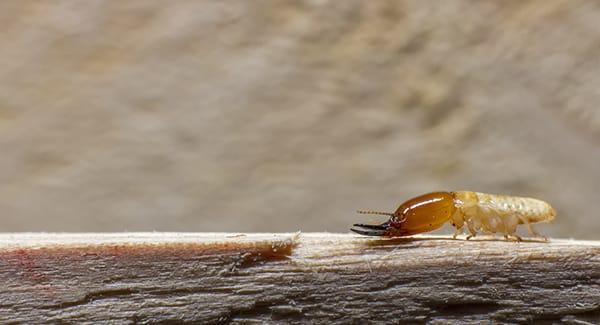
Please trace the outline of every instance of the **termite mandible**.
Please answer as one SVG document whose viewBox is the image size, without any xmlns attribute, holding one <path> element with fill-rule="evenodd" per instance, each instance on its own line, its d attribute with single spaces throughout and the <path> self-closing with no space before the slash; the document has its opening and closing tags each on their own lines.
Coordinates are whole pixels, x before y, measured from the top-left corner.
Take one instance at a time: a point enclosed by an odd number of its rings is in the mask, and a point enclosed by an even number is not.
<svg viewBox="0 0 600 325">
<path fill-rule="evenodd" d="M 524 224 L 533 236 L 547 238 L 537 233 L 531 225 L 532 223 L 552 221 L 556 214 L 555 210 L 547 203 L 538 199 L 481 193 L 468 191 L 457 191 L 455 192 L 434 192 L 415 197 L 401 204 L 394 213 L 373 211 L 357 211 L 362 214 L 374 214 L 391 216 L 389 220 L 380 225 L 354 224 L 350 231 L 363 235 L 392 237 L 407 236 L 430 231 L 440 228 L 444 223 L 449 221 L 456 229 L 453 238 L 460 234 L 465 226 L 470 233 L 466 238 L 467 240 L 475 236 L 477 232 L 488 233 L 503 233 L 506 239 L 513 238 L 519 241 L 523 240 L 516 233 L 517 225 Z"/>
</svg>

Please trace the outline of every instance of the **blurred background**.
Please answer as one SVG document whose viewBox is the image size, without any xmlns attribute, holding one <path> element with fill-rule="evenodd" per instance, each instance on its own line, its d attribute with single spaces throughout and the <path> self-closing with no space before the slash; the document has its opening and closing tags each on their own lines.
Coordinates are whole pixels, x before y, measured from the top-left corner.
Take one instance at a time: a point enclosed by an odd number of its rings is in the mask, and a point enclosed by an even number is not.
<svg viewBox="0 0 600 325">
<path fill-rule="evenodd" d="M 537 197 L 554 204 L 559 214 L 554 224 L 537 227 L 541 232 L 558 237 L 600 240 L 600 4 L 589 1 L 337 1 L 333 0 L 279 1 L 39 1 L 9 0 L 0 3 L 0 231 L 209 231 L 252 232 L 325 231 L 346 232 L 354 222 L 378 222 L 384 219 L 356 214 L 355 209 L 393 210 L 405 199 L 434 190 L 467 190 Z"/>
</svg>

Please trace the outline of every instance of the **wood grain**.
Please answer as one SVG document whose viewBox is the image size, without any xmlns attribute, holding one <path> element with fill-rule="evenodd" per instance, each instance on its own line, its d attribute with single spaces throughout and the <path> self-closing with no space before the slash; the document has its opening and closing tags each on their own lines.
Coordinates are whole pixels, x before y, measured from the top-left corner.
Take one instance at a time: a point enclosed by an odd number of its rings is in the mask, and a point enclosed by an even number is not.
<svg viewBox="0 0 600 325">
<path fill-rule="evenodd" d="M 600 242 L 568 240 L 509 242 L 487 238 L 469 241 L 438 236 L 419 236 L 408 238 L 382 240 L 346 234 L 316 233 L 272 234 L 174 233 L 67 234 L 0 234 L 0 323 L 104 323 L 123 324 L 146 323 L 325 323 L 331 324 L 376 322 L 389 323 L 405 322 L 470 323 L 488 320 L 495 322 L 600 322 Z"/>
</svg>

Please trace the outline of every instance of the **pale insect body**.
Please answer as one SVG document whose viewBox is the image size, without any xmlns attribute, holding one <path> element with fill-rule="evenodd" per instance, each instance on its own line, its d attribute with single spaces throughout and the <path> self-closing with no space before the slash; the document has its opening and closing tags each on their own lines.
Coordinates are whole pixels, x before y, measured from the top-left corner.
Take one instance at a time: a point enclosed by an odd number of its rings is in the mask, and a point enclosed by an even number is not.
<svg viewBox="0 0 600 325">
<path fill-rule="evenodd" d="M 556 214 L 554 209 L 547 203 L 537 199 L 488 194 L 466 191 L 459 191 L 455 192 L 433 192 L 406 201 L 393 213 L 369 211 L 358 211 L 360 213 L 388 215 L 391 219 L 380 225 L 355 224 L 351 230 L 360 234 L 376 236 L 406 236 L 434 230 L 442 226 L 445 222 L 449 222 L 456 228 L 455 237 L 466 227 L 470 233 L 467 240 L 474 236 L 479 232 L 488 233 L 503 233 L 506 238 L 513 237 L 520 241 L 522 239 L 516 235 L 517 225 L 524 224 L 533 236 L 541 236 L 532 228 L 531 223 L 552 221 Z"/>
<path fill-rule="evenodd" d="M 556 214 L 555 210 L 547 203 L 538 199 L 501 195 L 497 195 L 466 191 L 460 191 L 458 192 L 452 192 L 456 209 L 451 218 L 452 225 L 456 228 L 455 237 L 460 233 L 465 225 L 470 234 L 467 238 L 475 236 L 477 232 L 490 233 L 503 233 L 507 236 L 514 236 L 520 240 L 516 233 L 518 224 L 524 224 L 533 236 L 540 236 L 533 228 L 530 224 L 540 222 L 549 222 L 553 220 Z"/>
</svg>

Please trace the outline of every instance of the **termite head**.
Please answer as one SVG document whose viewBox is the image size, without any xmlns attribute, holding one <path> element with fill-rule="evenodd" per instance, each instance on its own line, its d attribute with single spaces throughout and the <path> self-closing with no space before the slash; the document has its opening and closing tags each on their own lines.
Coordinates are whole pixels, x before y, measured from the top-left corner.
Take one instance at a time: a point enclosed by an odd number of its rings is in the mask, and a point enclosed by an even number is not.
<svg viewBox="0 0 600 325">
<path fill-rule="evenodd" d="M 386 215 L 390 217 L 389 220 L 379 225 L 355 224 L 350 230 L 363 235 L 392 237 L 401 236 L 406 236 L 431 231 L 440 227 L 453 216 L 456 209 L 452 193 L 448 192 L 435 192 L 422 195 L 409 200 L 400 205 L 394 213 L 373 211 L 358 211 L 358 213 L 365 214 L 369 214 Z"/>
</svg>

